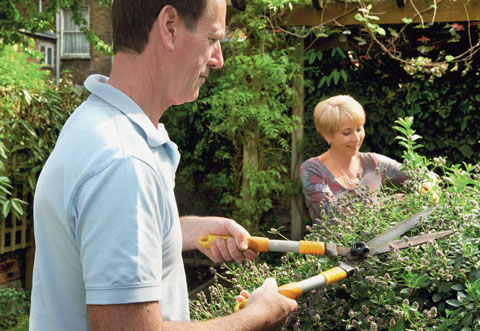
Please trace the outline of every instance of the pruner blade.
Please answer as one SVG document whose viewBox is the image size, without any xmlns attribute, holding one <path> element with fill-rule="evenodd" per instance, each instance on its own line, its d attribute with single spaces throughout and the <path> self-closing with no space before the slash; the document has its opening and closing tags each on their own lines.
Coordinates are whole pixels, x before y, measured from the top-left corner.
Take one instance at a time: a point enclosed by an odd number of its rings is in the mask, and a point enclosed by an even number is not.
<svg viewBox="0 0 480 331">
<path fill-rule="evenodd" d="M 378 245 L 390 242 L 397 237 L 403 234 L 410 229 L 418 224 L 422 218 L 426 217 L 434 211 L 436 207 L 432 207 L 417 213 L 397 224 L 378 236 L 367 243 L 367 246 L 370 247 L 378 246 Z"/>
<path fill-rule="evenodd" d="M 443 231 L 439 232 L 420 235 L 413 237 L 405 237 L 399 240 L 393 241 L 387 243 L 383 243 L 375 246 L 369 246 L 370 250 L 366 257 L 393 251 L 398 248 L 398 250 L 423 244 L 430 241 L 434 241 L 445 237 L 453 233 L 453 231 L 448 231 Z"/>
</svg>

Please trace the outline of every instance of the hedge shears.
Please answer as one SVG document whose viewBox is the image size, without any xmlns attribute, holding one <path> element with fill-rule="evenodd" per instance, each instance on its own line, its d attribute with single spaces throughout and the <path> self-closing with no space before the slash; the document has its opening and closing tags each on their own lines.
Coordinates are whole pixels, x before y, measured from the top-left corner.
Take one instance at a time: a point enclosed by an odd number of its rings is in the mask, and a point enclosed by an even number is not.
<svg viewBox="0 0 480 331">
<path fill-rule="evenodd" d="M 289 283 L 281 286 L 278 289 L 279 293 L 289 298 L 294 299 L 306 292 L 314 289 L 321 288 L 340 281 L 353 275 L 358 265 L 364 260 L 375 255 L 419 245 L 427 242 L 436 240 L 447 236 L 453 233 L 453 231 L 444 231 L 420 235 L 413 237 L 404 237 L 399 240 L 393 240 L 397 237 L 402 235 L 410 229 L 418 224 L 420 220 L 428 216 L 437 207 L 433 207 L 424 210 L 413 215 L 390 228 L 378 236 L 366 243 L 362 242 L 354 242 L 351 247 L 341 247 L 331 243 L 312 241 L 300 241 L 274 240 L 263 237 L 250 237 L 247 239 L 248 243 L 248 248 L 258 252 L 290 252 L 302 254 L 319 255 L 323 255 L 329 257 L 343 257 L 343 260 L 339 262 L 338 266 L 332 268 L 317 275 L 298 282 Z M 206 248 L 210 248 L 210 243 L 218 237 L 228 238 L 228 236 L 210 235 L 200 237 L 199 244 Z M 235 306 L 236 311 L 245 307 L 247 298 Z"/>
</svg>

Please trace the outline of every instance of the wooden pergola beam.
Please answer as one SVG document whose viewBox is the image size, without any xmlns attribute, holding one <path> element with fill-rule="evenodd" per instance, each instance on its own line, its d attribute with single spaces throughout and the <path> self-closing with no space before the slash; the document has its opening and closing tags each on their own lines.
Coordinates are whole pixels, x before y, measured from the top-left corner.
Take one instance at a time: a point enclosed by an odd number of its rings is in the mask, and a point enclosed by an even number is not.
<svg viewBox="0 0 480 331">
<path fill-rule="evenodd" d="M 422 23 L 421 19 L 418 14 L 420 11 L 424 23 L 433 22 L 450 22 L 473 21 L 480 21 L 480 1 L 476 0 L 437 0 L 437 10 L 429 9 L 433 3 L 433 0 L 405 0 L 406 5 L 402 7 L 397 5 L 397 0 L 384 0 L 386 1 L 371 2 L 372 6 L 369 14 L 379 17 L 380 21 L 372 21 L 372 23 L 383 24 L 402 24 L 402 18 L 412 18 L 414 23 Z M 364 24 L 355 19 L 354 17 L 358 11 L 359 3 L 328 2 L 322 10 L 316 10 L 311 6 L 296 7 L 282 20 L 281 25 L 288 26 L 314 26 L 323 24 L 344 26 Z"/>
</svg>

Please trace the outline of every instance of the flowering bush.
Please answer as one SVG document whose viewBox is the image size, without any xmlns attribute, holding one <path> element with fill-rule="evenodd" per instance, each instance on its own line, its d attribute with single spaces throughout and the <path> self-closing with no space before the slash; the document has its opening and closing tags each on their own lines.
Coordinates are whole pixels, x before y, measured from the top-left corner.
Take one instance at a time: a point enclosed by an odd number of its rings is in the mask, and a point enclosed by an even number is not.
<svg viewBox="0 0 480 331">
<path fill-rule="evenodd" d="M 373 196 L 368 192 L 339 201 L 341 212 L 329 215 L 325 214 L 307 227 L 308 233 L 306 239 L 332 242 L 348 247 L 355 241 L 368 241 L 398 222 L 434 203 L 432 195 L 422 194 L 417 183 L 429 177 L 428 172 L 435 171 L 439 176 L 437 192 L 438 198 L 437 209 L 406 234 L 412 236 L 428 232 L 454 230 L 453 234 L 440 240 L 422 245 L 376 256 L 362 262 L 352 277 L 323 289 L 314 290 L 298 298 L 299 309 L 291 315 L 284 330 L 357 329 L 368 330 L 403 330 L 407 329 L 424 330 L 471 330 L 480 328 L 480 225 L 478 221 L 480 212 L 480 165 L 463 164 L 447 167 L 444 158 L 429 160 L 416 153 L 419 138 L 411 128 L 414 119 L 409 118 L 397 121 L 397 129 L 403 134 L 398 137 L 405 149 L 404 158 L 405 169 L 410 173 L 410 179 L 403 188 L 387 188 Z M 338 260 L 312 256 L 303 256 L 289 253 L 282 256 L 279 265 L 259 261 L 240 264 L 224 265 L 224 272 L 213 275 L 216 281 L 207 294 L 200 294 L 198 300 L 191 301 L 192 319 L 205 319 L 232 313 L 236 295 L 240 289 L 253 290 L 262 284 L 266 277 L 273 276 L 281 284 L 297 281 L 310 277 L 337 265 Z M 400 199 L 397 194 L 399 190 L 403 193 Z"/>
</svg>

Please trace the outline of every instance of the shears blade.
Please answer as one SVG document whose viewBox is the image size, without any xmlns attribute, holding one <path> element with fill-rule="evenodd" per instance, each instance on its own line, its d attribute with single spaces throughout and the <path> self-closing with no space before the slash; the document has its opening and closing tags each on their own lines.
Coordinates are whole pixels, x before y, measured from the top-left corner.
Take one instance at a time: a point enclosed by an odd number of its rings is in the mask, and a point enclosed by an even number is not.
<svg viewBox="0 0 480 331">
<path fill-rule="evenodd" d="M 420 235 L 412 237 L 405 237 L 399 240 L 393 241 L 375 246 L 369 246 L 369 252 L 367 253 L 367 257 L 375 255 L 393 251 L 398 248 L 398 250 L 423 244 L 428 242 L 437 240 L 445 237 L 453 233 L 452 230 L 438 232 Z"/>
<path fill-rule="evenodd" d="M 410 229 L 415 226 L 419 223 L 421 219 L 427 216 L 433 212 L 437 207 L 432 207 L 415 214 L 406 219 L 401 222 L 390 228 L 386 231 L 373 239 L 367 243 L 368 247 L 373 247 L 390 242 L 397 237 L 403 234 Z"/>
</svg>

